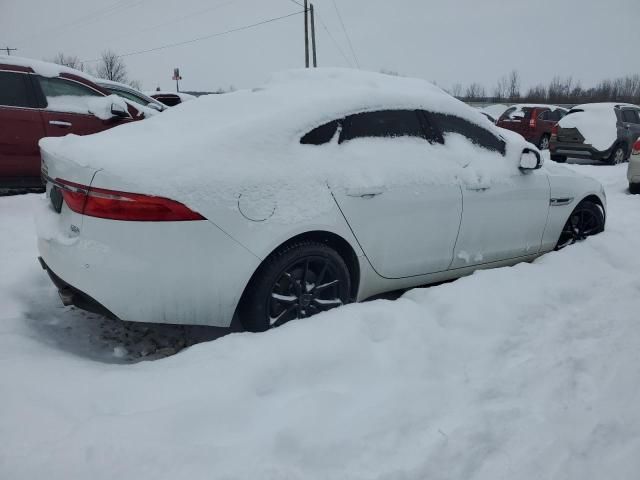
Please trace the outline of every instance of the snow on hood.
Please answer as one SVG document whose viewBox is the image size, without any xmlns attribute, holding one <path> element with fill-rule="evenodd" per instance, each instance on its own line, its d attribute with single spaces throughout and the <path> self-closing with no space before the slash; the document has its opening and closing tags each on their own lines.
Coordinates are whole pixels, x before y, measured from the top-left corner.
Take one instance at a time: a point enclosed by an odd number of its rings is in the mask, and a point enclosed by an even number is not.
<svg viewBox="0 0 640 480">
<path fill-rule="evenodd" d="M 516 170 L 522 148 L 531 146 L 518 136 L 511 136 L 495 126 L 480 113 L 425 81 L 343 69 L 290 70 L 276 75 L 261 88 L 199 98 L 143 122 L 137 122 L 87 137 L 70 136 L 44 139 L 39 144 L 47 153 L 67 159 L 80 165 L 104 170 L 97 178 L 107 175 L 123 180 L 117 186 L 129 185 L 141 192 L 174 198 L 196 209 L 214 199 L 235 205 L 239 190 L 252 189 L 254 194 L 272 195 L 276 192 L 287 192 L 290 205 L 292 198 L 311 198 L 326 191 L 327 180 L 353 185 L 374 182 L 385 185 L 413 183 L 417 181 L 450 182 L 454 174 L 451 168 L 442 167 L 443 175 L 434 177 L 416 168 L 409 179 L 406 169 L 397 169 L 388 159 L 402 151 L 409 157 L 419 151 L 423 159 L 427 149 L 434 149 L 434 157 L 449 158 L 452 145 L 467 149 L 466 155 L 474 164 L 465 173 L 479 179 L 499 176 L 495 169 L 497 164 Z M 356 140 L 340 146 L 334 143 L 321 146 L 301 145 L 299 139 L 311 129 L 347 114 L 389 108 L 425 109 L 436 112 L 455 114 L 508 139 L 507 154 L 510 162 L 495 162 L 494 156 L 499 154 L 482 149 L 461 138 L 443 145 L 433 145 L 411 138 L 395 139 L 391 149 L 390 142 L 380 139 Z"/>
<path fill-rule="evenodd" d="M 575 128 L 581 133 L 585 140 L 585 143 L 591 145 L 598 150 L 603 151 L 608 149 L 617 141 L 617 118 L 614 109 L 617 104 L 609 103 L 593 103 L 580 105 L 572 108 L 569 113 L 558 122 L 558 126 L 562 128 Z"/>
</svg>

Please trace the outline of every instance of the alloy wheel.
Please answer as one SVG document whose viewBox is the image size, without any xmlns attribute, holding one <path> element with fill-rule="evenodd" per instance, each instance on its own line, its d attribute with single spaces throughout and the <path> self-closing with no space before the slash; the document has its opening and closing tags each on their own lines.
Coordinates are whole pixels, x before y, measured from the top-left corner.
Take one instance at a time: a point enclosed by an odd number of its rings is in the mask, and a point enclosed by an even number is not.
<svg viewBox="0 0 640 480">
<path fill-rule="evenodd" d="M 545 136 L 543 136 L 540 142 L 540 150 L 544 150 L 549 148 L 549 137 Z"/>
<path fill-rule="evenodd" d="M 337 266 L 329 258 L 321 256 L 308 256 L 295 261 L 282 271 L 272 288 L 268 301 L 267 310 L 269 317 L 269 324 L 271 328 L 281 325 L 291 320 L 303 318 L 340 306 L 348 302 L 348 294 L 341 282 Z"/>
<path fill-rule="evenodd" d="M 585 239 L 589 236 L 602 232 L 603 226 L 602 215 L 598 207 L 591 203 L 588 203 L 576 208 L 567 221 L 560 236 L 556 249 L 560 249 Z"/>
</svg>

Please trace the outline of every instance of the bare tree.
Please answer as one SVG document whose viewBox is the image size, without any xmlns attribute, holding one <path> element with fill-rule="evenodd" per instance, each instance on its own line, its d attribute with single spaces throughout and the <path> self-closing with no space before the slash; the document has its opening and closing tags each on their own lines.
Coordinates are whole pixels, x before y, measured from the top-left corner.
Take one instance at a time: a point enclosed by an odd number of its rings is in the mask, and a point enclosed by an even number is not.
<svg viewBox="0 0 640 480">
<path fill-rule="evenodd" d="M 96 75 L 101 78 L 122 83 L 126 83 L 128 79 L 127 76 L 126 66 L 120 57 L 114 52 L 110 50 L 105 50 L 102 54 L 99 62 L 96 68 Z"/>
<path fill-rule="evenodd" d="M 458 83 L 457 83 L 452 86 L 451 93 L 454 97 L 459 98 L 461 97 L 463 89 L 462 84 Z"/>
<path fill-rule="evenodd" d="M 60 51 L 51 61 L 54 63 L 76 69 L 84 72 L 84 65 L 77 56 L 66 55 Z"/>
<path fill-rule="evenodd" d="M 493 95 L 494 101 L 498 102 L 502 101 L 506 99 L 508 94 L 508 81 L 506 76 L 502 76 L 498 81 L 493 91 Z"/>
<path fill-rule="evenodd" d="M 130 80 L 128 83 L 128 85 L 137 90 L 140 91 L 142 88 L 141 82 L 137 80 Z"/>
<path fill-rule="evenodd" d="M 485 96 L 485 90 L 483 86 L 478 83 L 474 82 L 467 87 L 464 96 L 465 100 L 470 101 L 477 101 L 483 99 Z"/>
<path fill-rule="evenodd" d="M 508 76 L 507 80 L 508 82 L 508 98 L 512 101 L 518 100 L 520 97 L 520 83 L 519 74 L 516 70 L 512 70 Z"/>
</svg>

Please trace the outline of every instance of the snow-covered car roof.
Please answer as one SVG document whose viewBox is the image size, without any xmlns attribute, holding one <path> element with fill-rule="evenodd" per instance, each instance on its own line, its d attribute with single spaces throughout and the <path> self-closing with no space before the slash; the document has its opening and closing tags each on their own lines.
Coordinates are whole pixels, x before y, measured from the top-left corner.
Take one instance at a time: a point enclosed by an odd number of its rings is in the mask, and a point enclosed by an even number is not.
<svg viewBox="0 0 640 480">
<path fill-rule="evenodd" d="M 604 151 L 611 147 L 617 140 L 617 119 L 614 108 L 624 106 L 638 108 L 637 106 L 626 103 L 602 102 L 600 103 L 591 103 L 578 105 L 572 108 L 566 116 L 557 123 L 560 128 L 576 128 L 584 138 L 586 144 L 589 144 L 600 151 Z"/>
<path fill-rule="evenodd" d="M 568 109 L 559 106 L 548 104 L 537 104 L 531 103 L 529 104 L 516 104 L 512 105 L 503 111 L 499 117 L 501 117 L 508 113 L 508 118 L 514 118 L 523 117 L 525 114 L 524 110 L 526 109 L 529 110 L 537 108 L 548 108 L 553 111 L 560 110 L 567 111 Z"/>
<path fill-rule="evenodd" d="M 0 64 L 12 65 L 22 67 L 29 68 L 36 74 L 46 77 L 56 77 L 64 73 L 74 75 L 85 79 L 92 82 L 96 83 L 96 78 L 81 71 L 51 62 L 47 62 L 33 59 L 15 56 L 0 55 Z"/>
<path fill-rule="evenodd" d="M 535 148 L 518 135 L 494 126 L 484 115 L 426 81 L 345 69 L 311 69 L 289 71 L 276 75 L 262 87 L 220 95 L 201 97 L 149 119 L 85 137 L 46 138 L 39 143 L 46 153 L 82 166 L 104 170 L 97 176 L 103 178 L 110 173 L 119 179 L 118 186 L 177 199 L 195 208 L 214 197 L 237 200 L 238 188 L 259 184 L 260 195 L 268 195 L 276 191 L 287 190 L 291 198 L 313 198 L 313 193 L 303 185 L 317 183 L 318 188 L 326 188 L 327 175 L 340 175 L 339 181 L 358 181 L 366 169 L 375 164 L 383 170 L 384 182 L 391 182 L 393 164 L 382 159 L 398 154 L 398 148 L 434 148 L 433 157 L 448 157 L 448 146 L 424 144 L 412 147 L 410 138 L 392 143 L 374 139 L 356 143 L 366 151 L 359 159 L 347 164 L 332 149 L 348 150 L 356 145 L 338 147 L 332 143 L 318 147 L 300 144 L 300 138 L 316 127 L 353 113 L 392 109 L 422 109 L 432 112 L 455 115 L 507 139 L 507 154 L 515 171 L 523 147 Z M 478 159 L 490 154 L 492 160 L 484 162 L 488 165 L 495 164 L 495 152 L 489 153 L 467 141 L 466 157 Z M 369 167 L 362 167 L 360 159 Z"/>
</svg>

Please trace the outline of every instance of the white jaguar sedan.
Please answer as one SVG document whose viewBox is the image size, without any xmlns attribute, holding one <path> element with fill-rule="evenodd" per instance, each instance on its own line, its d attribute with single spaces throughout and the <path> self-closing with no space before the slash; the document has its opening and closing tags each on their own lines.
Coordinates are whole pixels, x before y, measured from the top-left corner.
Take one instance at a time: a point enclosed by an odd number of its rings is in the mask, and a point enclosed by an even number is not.
<svg viewBox="0 0 640 480">
<path fill-rule="evenodd" d="M 558 165 L 544 165 L 539 151 L 516 134 L 496 127 L 480 113 L 424 81 L 348 70 L 317 69 L 282 73 L 261 88 L 202 98 L 150 119 L 89 136 L 44 139 L 40 142 L 48 195 L 38 218 L 40 261 L 58 287 L 63 302 L 129 321 L 228 326 L 236 313 L 246 329 L 260 331 L 380 293 L 457 278 L 479 269 L 504 266 L 526 261 L 604 230 L 606 200 L 601 184 Z"/>
</svg>

